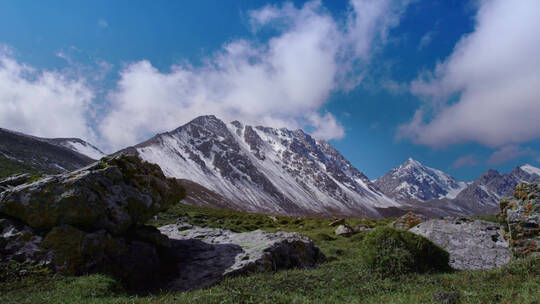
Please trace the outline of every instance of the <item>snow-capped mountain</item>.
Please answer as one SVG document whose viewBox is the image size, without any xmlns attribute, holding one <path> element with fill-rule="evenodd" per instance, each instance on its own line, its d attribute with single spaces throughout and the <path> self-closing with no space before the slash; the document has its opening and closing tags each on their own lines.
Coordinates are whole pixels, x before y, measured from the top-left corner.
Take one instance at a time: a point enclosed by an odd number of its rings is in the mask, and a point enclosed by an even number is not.
<svg viewBox="0 0 540 304">
<path fill-rule="evenodd" d="M 384 193 L 388 196 L 397 200 L 404 201 L 414 200 L 425 201 L 433 199 L 450 198 L 454 198 L 467 186 L 467 182 L 458 182 L 451 176 L 439 170 L 428 167 L 413 159 L 409 158 L 406 162 L 388 172 L 388 173 L 374 181 L 374 184 Z"/>
<path fill-rule="evenodd" d="M 98 160 L 107 155 L 96 147 L 89 143 L 81 139 L 77 138 L 54 138 L 50 139 L 44 138 L 40 138 L 43 140 L 52 144 L 65 147 L 69 149 L 79 153 L 87 156 L 95 160 Z"/>
<path fill-rule="evenodd" d="M 492 210 L 496 210 L 499 204 L 499 200 L 504 197 L 512 197 L 514 189 L 519 183 L 540 183 L 540 169 L 527 164 L 526 165 L 518 166 L 511 172 L 507 174 L 501 173 L 495 170 L 490 169 L 485 172 L 465 189 L 457 195 L 453 202 L 455 204 L 474 213 L 478 211 Z"/>
<path fill-rule="evenodd" d="M 352 215 L 381 216 L 376 208 L 399 207 L 399 203 L 383 194 L 358 170 L 327 142 L 316 140 L 301 130 L 277 129 L 259 126 L 255 127 L 236 121 L 227 124 L 212 115 L 199 117 L 173 131 L 157 135 L 147 141 L 119 152 L 136 154 L 145 160 L 159 165 L 167 176 L 190 180 L 228 199 L 235 208 L 247 211 L 299 215 L 317 214 L 322 215 Z"/>
</svg>

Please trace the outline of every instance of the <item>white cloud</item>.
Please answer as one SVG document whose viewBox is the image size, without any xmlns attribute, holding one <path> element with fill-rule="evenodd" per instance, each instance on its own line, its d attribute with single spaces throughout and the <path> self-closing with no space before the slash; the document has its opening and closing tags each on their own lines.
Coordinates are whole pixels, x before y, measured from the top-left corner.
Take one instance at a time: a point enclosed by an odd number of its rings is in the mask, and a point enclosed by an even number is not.
<svg viewBox="0 0 540 304">
<path fill-rule="evenodd" d="M 474 32 L 465 36 L 457 43 L 452 54 L 432 72 L 425 73 L 412 83 L 411 91 L 430 102 L 417 111 L 410 123 L 400 127 L 397 137 L 408 137 L 417 143 L 437 147 L 442 147 L 452 144 L 472 141 L 494 147 L 498 147 L 525 142 L 540 137 L 540 84 L 540 57 L 538 53 L 540 46 L 540 19 L 538 15 L 540 8 L 540 1 L 534 0 L 511 1 L 501 0 L 481 1 L 477 14 Z"/>
<path fill-rule="evenodd" d="M 99 129 L 111 148 L 118 148 L 134 144 L 152 134 L 175 128 L 199 115 L 214 114 L 225 120 L 239 120 L 252 124 L 294 128 L 310 126 L 314 128 L 313 135 L 325 139 L 340 138 L 344 136 L 343 126 L 329 113 L 319 114 L 332 91 L 350 87 L 364 71 L 351 69 L 359 61 L 367 61 L 375 48 L 386 40 L 389 28 L 396 25 L 406 5 L 392 1 L 362 0 L 353 1 L 345 23 L 337 21 L 325 10 L 320 1 L 312 1 L 299 8 L 290 3 L 279 6 L 266 6 L 249 14 L 254 34 L 263 27 L 273 26 L 280 32 L 265 43 L 256 44 L 246 40 L 236 40 L 224 45 L 221 50 L 206 60 L 204 65 L 195 67 L 188 64 L 172 66 L 170 72 L 160 72 L 148 61 L 144 60 L 129 64 L 120 72 L 120 79 L 116 89 L 109 94 L 110 108 Z"/>
<path fill-rule="evenodd" d="M 421 50 L 430 44 L 433 39 L 433 38 L 436 33 L 435 31 L 429 31 L 425 33 L 420 40 L 420 41 L 417 48 L 419 50 Z"/>
<path fill-rule="evenodd" d="M 530 155 L 534 155 L 534 152 L 529 148 L 523 149 L 519 147 L 514 145 L 506 146 L 499 149 L 492 154 L 487 161 L 487 165 L 498 165 L 512 160 L 521 156 Z"/>
<path fill-rule="evenodd" d="M 0 53 L 0 127 L 44 137 L 78 137 L 90 140 L 95 140 L 94 133 L 89 126 L 87 116 L 90 111 L 90 104 L 94 96 L 93 90 L 87 85 L 84 79 L 67 77 L 60 72 L 48 70 L 39 70 L 16 60 L 13 54 L 3 47 Z"/>
<path fill-rule="evenodd" d="M 474 166 L 477 164 L 477 160 L 475 156 L 471 154 L 467 155 L 466 155 L 455 160 L 452 165 L 453 168 L 458 168 L 466 166 L 469 167 Z"/>
</svg>

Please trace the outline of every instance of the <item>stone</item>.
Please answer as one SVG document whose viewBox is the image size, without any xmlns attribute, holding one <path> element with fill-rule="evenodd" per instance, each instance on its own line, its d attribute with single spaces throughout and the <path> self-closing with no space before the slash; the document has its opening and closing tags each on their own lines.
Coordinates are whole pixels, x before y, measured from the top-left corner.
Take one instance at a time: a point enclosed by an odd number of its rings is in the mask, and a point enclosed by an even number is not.
<svg viewBox="0 0 540 304">
<path fill-rule="evenodd" d="M 21 174 L 17 174 L 1 179 L 0 180 L 0 191 L 3 191 L 19 185 L 25 183 L 31 176 L 31 175 L 27 173 L 23 173 Z"/>
<path fill-rule="evenodd" d="M 398 229 L 407 230 L 429 219 L 425 216 L 421 214 L 416 214 L 412 212 L 408 212 L 408 213 L 400 217 L 390 224 L 391 226 L 392 227 Z"/>
<path fill-rule="evenodd" d="M 312 267 L 325 260 L 324 256 L 311 240 L 297 233 L 282 232 L 270 233 L 259 230 L 250 232 L 238 233 L 223 229 L 194 227 L 185 231 L 182 226 L 177 224 L 163 226 L 158 229 L 163 233 L 168 236 L 171 241 L 171 250 L 176 259 L 180 261 L 177 266 L 180 275 L 169 284 L 169 288 L 175 290 L 188 290 L 208 287 L 218 282 L 226 276 L 293 268 L 307 268 Z"/>
<path fill-rule="evenodd" d="M 348 225 L 346 224 L 342 224 L 344 225 L 339 225 L 336 229 L 334 233 L 339 236 L 349 237 L 350 236 L 354 234 L 354 230 Z"/>
<path fill-rule="evenodd" d="M 525 184 L 521 183 L 515 188 L 514 195 L 515 200 L 502 199 L 500 205 L 500 215 L 503 220 L 505 233 L 512 250 L 515 257 L 523 257 L 529 255 L 540 255 L 540 184 Z"/>
<path fill-rule="evenodd" d="M 23 184 L 0 193 L 0 212 L 18 219 L 35 229 L 48 230 L 61 225 L 71 225 L 88 230 L 95 230 L 104 229 L 115 235 L 119 235 L 136 226 L 140 226 L 150 219 L 157 213 L 164 210 L 184 197 L 184 190 L 175 179 L 166 178 L 158 166 L 142 161 L 138 157 L 121 155 L 107 158 L 81 169 L 68 173 L 44 177 L 34 182 Z"/>
<path fill-rule="evenodd" d="M 429 239 L 437 245 L 448 251 L 450 255 L 450 267 L 461 270 L 468 269 L 489 269 L 501 266 L 510 262 L 512 255 L 509 247 L 500 230 L 500 225 L 496 223 L 479 220 L 472 220 L 464 218 L 450 218 L 431 220 L 421 223 L 409 230 L 409 231 L 423 236 Z"/>
<path fill-rule="evenodd" d="M 90 273 L 106 273 L 121 279 L 128 289 L 146 290 L 162 283 L 177 275 L 176 261 L 167 251 L 171 245 L 169 239 L 156 228 L 143 225 L 154 215 L 184 198 L 184 190 L 175 179 L 166 178 L 159 167 L 142 161 L 137 156 L 110 156 L 87 167 L 69 173 L 49 176 L 10 188 L 0 194 L 0 261 L 15 260 L 24 263 L 34 263 L 47 264 L 52 270 L 69 275 L 78 275 Z"/>
<path fill-rule="evenodd" d="M 437 302 L 435 303 L 450 304 L 457 304 L 460 298 L 460 293 L 456 291 L 452 292 L 446 292 L 438 290 L 439 291 L 436 291 L 432 297 L 432 301 Z"/>
</svg>

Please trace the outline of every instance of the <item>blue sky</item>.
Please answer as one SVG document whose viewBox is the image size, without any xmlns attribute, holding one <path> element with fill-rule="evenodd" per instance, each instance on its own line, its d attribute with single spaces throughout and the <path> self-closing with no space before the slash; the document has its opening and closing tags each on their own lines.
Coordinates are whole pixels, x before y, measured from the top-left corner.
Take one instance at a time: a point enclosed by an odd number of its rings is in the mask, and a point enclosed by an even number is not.
<svg viewBox="0 0 540 304">
<path fill-rule="evenodd" d="M 538 14 L 540 9 L 537 1 L 434 1 L 355 0 L 351 1 L 247 1 L 0 1 L 0 107 L 0 126 L 45 137 L 77 136 L 94 143 L 109 152 L 179 126 L 200 114 L 215 114 L 226 120 L 239 119 L 251 124 L 304 128 L 318 137 L 327 139 L 358 168 L 372 179 L 412 157 L 427 165 L 446 171 L 461 180 L 473 180 L 489 167 L 505 172 L 522 163 L 540 164 L 540 60 L 536 50 L 540 47 Z"/>
</svg>

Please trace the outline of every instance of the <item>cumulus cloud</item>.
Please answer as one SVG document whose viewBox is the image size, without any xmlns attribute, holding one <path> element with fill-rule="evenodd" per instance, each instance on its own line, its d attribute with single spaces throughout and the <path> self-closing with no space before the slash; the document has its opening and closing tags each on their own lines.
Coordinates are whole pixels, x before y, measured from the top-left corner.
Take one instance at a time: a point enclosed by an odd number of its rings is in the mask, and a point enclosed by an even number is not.
<svg viewBox="0 0 540 304">
<path fill-rule="evenodd" d="M 529 155 L 534 155 L 534 152 L 529 148 L 521 148 L 517 146 L 513 145 L 509 145 L 501 148 L 496 151 L 491 155 L 487 161 L 487 165 L 498 165 L 504 163 L 522 156 Z"/>
<path fill-rule="evenodd" d="M 458 168 L 468 166 L 466 167 L 471 167 L 476 165 L 477 163 L 476 157 L 474 155 L 470 154 L 468 155 L 466 155 L 455 160 L 452 165 L 453 168 Z"/>
<path fill-rule="evenodd" d="M 117 88 L 108 95 L 110 108 L 100 127 L 101 133 L 112 148 L 119 148 L 136 143 L 154 133 L 172 129 L 199 115 L 214 114 L 226 120 L 236 119 L 252 124 L 294 128 L 303 127 L 312 127 L 314 136 L 323 139 L 340 138 L 344 136 L 344 129 L 331 113 L 320 113 L 332 91 L 348 88 L 358 82 L 359 77 L 364 71 L 354 70 L 359 62 L 367 62 L 377 45 L 385 42 L 389 29 L 397 24 L 407 2 L 386 0 L 353 0 L 344 23 L 334 19 L 318 1 L 312 1 L 299 8 L 290 3 L 280 6 L 270 5 L 249 13 L 250 23 L 255 36 L 262 27 L 274 27 L 279 33 L 262 44 L 244 40 L 235 40 L 224 45 L 222 49 L 207 59 L 203 65 L 195 67 L 188 64 L 172 66 L 168 72 L 159 71 L 148 61 L 144 60 L 128 64 L 121 72 Z"/>
<path fill-rule="evenodd" d="M 94 141 L 95 135 L 88 123 L 88 117 L 91 103 L 94 97 L 93 91 L 83 79 L 66 77 L 63 73 L 52 70 L 39 70 L 16 60 L 12 52 L 3 47 L 0 53 L 0 127 L 44 137 L 78 137 Z"/>
<path fill-rule="evenodd" d="M 540 8 L 540 1 L 532 0 L 513 1 L 497 0 L 488 0 L 479 2 L 474 32 L 463 37 L 456 45 L 452 54 L 445 60 L 437 65 L 434 71 L 423 73 L 411 85 L 412 92 L 428 101 L 422 108 L 417 111 L 410 123 L 401 126 L 397 136 L 409 138 L 417 143 L 437 147 L 444 147 L 451 144 L 474 141 L 492 147 L 501 147 L 533 140 L 540 137 L 540 84 L 540 57 L 538 53 L 540 46 L 540 19 L 538 15 Z"/>
</svg>

